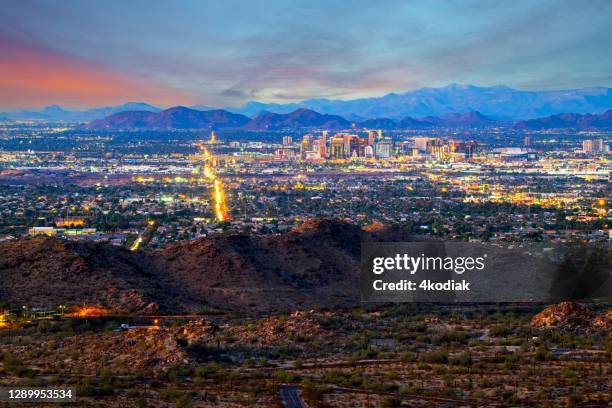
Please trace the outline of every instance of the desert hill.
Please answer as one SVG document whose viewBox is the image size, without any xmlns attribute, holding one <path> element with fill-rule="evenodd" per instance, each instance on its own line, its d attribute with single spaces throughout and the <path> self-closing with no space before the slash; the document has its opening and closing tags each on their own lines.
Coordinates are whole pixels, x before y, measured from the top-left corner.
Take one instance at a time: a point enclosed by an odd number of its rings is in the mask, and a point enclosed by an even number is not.
<svg viewBox="0 0 612 408">
<path fill-rule="evenodd" d="M 361 244 L 366 241 L 393 242 L 421 241 L 426 238 L 412 236 L 399 226 L 375 223 L 362 228 L 350 222 L 336 219 L 317 219 L 308 221 L 286 233 L 264 235 L 239 233 L 215 234 L 201 239 L 173 244 L 159 250 L 142 250 L 133 252 L 107 244 L 40 238 L 21 240 L 0 244 L 0 300 L 5 306 L 14 307 L 28 306 L 54 309 L 62 304 L 70 306 L 87 305 L 102 307 L 116 313 L 190 313 L 206 311 L 264 312 L 345 307 L 357 306 L 360 302 L 359 283 Z M 545 290 L 554 278 L 554 271 L 542 260 L 526 256 L 508 280 L 513 281 L 521 274 L 529 275 L 536 271 L 549 271 L 549 277 L 541 276 L 537 283 Z M 500 268 L 513 268 L 522 253 L 507 253 L 491 247 L 487 249 Z M 492 289 L 503 276 L 491 276 L 492 282 L 484 286 Z M 504 287 L 495 292 L 502 297 Z"/>
<path fill-rule="evenodd" d="M 338 220 L 312 220 L 285 234 L 272 235 L 219 234 L 193 241 L 174 244 L 158 251 L 131 251 L 105 244 L 65 241 L 47 238 L 14 241 L 0 245 L 0 274 L 3 284 L 0 288 L 0 297 L 5 305 L 56 308 L 59 304 L 75 305 L 97 305 L 119 312 L 134 312 L 147 313 L 158 309 L 163 312 L 195 312 L 205 310 L 250 310 L 254 311 L 355 305 L 359 300 L 357 289 L 360 243 L 362 239 L 385 239 L 384 233 L 362 231 L 360 227 Z"/>
</svg>

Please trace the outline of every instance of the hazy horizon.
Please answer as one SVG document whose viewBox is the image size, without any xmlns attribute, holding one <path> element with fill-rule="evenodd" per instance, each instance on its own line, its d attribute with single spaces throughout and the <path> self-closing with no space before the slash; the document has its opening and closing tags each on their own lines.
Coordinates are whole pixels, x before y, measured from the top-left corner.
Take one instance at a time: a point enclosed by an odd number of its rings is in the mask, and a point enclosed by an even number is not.
<svg viewBox="0 0 612 408">
<path fill-rule="evenodd" d="M 383 94 L 373 95 L 367 97 L 353 98 L 319 98 L 315 97 L 301 100 L 282 102 L 267 102 L 255 99 L 247 100 L 240 104 L 231 106 L 227 105 L 222 106 L 208 105 L 197 103 L 180 103 L 165 105 L 155 104 L 145 100 L 140 100 L 136 97 L 115 104 L 78 106 L 74 105 L 66 105 L 58 103 L 52 103 L 34 106 L 29 106 L 13 107 L 9 109 L 4 109 L 5 112 L 34 111 L 42 110 L 46 108 L 59 107 L 65 110 L 79 111 L 120 106 L 130 104 L 147 104 L 160 109 L 167 109 L 182 106 L 190 108 L 206 107 L 212 109 L 239 109 L 250 103 L 275 104 L 282 105 L 294 104 L 298 105 L 309 100 L 350 101 L 360 99 L 377 98 L 381 98 L 391 94 L 396 94 L 400 95 L 425 89 L 443 89 L 455 86 L 463 87 L 492 88 L 507 87 L 516 91 L 527 92 L 550 92 L 571 91 L 591 89 L 612 89 L 612 87 L 595 85 L 573 88 L 545 89 L 532 89 L 516 88 L 501 84 L 491 85 L 487 86 L 476 84 L 471 84 L 449 83 L 448 85 L 436 87 L 430 87 L 426 86 L 415 88 L 396 91 L 390 91 Z"/>
</svg>

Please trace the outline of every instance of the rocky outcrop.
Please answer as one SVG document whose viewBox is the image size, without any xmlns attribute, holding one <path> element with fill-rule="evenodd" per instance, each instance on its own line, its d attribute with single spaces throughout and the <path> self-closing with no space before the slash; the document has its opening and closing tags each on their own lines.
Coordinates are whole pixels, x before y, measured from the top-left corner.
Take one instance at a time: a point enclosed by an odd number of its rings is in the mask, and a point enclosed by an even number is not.
<svg viewBox="0 0 612 408">
<path fill-rule="evenodd" d="M 531 319 L 530 326 L 537 329 L 556 329 L 570 331 L 589 331 L 604 330 L 609 331 L 612 327 L 612 310 L 607 310 L 598 316 L 590 307 L 574 302 L 567 301 L 547 307 Z"/>
</svg>

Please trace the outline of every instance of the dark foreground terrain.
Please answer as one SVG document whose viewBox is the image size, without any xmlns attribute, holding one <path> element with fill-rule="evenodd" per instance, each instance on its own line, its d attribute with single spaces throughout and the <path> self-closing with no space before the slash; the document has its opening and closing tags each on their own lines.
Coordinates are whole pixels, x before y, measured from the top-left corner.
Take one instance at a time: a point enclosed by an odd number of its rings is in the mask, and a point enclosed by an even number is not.
<svg viewBox="0 0 612 408">
<path fill-rule="evenodd" d="M 5 307 L 14 308 L 26 307 L 56 310 L 58 306 L 94 306 L 103 308 L 112 314 L 177 314 L 211 312 L 232 312 L 242 314 L 286 312 L 311 308 L 329 309 L 359 306 L 360 296 L 358 289 L 361 249 L 363 241 L 394 242 L 424 240 L 428 238 L 410 235 L 398 225 L 371 224 L 363 228 L 349 222 L 332 219 L 314 219 L 283 234 L 219 233 L 196 240 L 171 244 L 159 250 L 148 249 L 133 251 L 108 244 L 43 238 L 21 240 L 0 244 L 0 297 Z M 485 248 L 498 267 L 511 270 L 514 280 L 529 279 L 536 272 L 544 286 L 550 286 L 557 267 L 545 258 L 530 255 L 527 251 L 507 250 L 490 245 Z M 499 286 L 499 300 L 507 288 Z M 492 282 L 485 287 L 493 287 L 497 282 Z M 481 279 L 494 279 L 487 275 Z"/>
<path fill-rule="evenodd" d="M 314 220 L 282 235 L 221 234 L 191 242 L 172 245 L 158 251 L 130 251 L 108 245 L 45 239 L 23 240 L 0 245 L 1 305 L 5 311 L 0 322 L 0 386 L 77 387 L 77 407 L 298 407 L 581 406 L 606 406 L 612 398 L 612 311 L 604 306 L 567 302 L 550 306 L 527 304 L 436 304 L 359 305 L 358 283 L 360 247 L 362 241 L 408 241 L 414 239 L 395 226 L 372 225 L 364 228 L 336 220 Z"/>
<path fill-rule="evenodd" d="M 118 313 L 149 313 L 156 311 L 167 313 L 197 312 L 215 310 L 246 312 L 299 309 L 313 307 L 357 306 L 359 299 L 357 286 L 361 240 L 411 240 L 409 236 L 398 228 L 376 225 L 363 230 L 356 225 L 335 220 L 312 220 L 287 233 L 279 235 L 221 234 L 185 243 L 178 243 L 157 251 L 131 251 L 101 243 L 72 242 L 42 238 L 17 241 L 0 245 L 0 268 L 3 284 L 0 288 L 0 298 L 5 304 L 47 308 L 56 308 L 59 304 L 100 306 Z"/>
<path fill-rule="evenodd" d="M 0 385 L 77 387 L 78 407 L 275 407 L 292 400 L 289 406 L 300 406 L 296 400 L 314 407 L 562 406 L 606 406 L 612 396 L 611 328 L 612 311 L 565 302 L 546 309 L 516 305 L 438 306 L 413 304 L 393 307 L 354 308 L 331 311 L 298 311 L 291 313 L 248 318 L 232 316 L 135 318 L 106 317 L 70 318 L 36 321 L 18 328 L 0 330 Z"/>
</svg>

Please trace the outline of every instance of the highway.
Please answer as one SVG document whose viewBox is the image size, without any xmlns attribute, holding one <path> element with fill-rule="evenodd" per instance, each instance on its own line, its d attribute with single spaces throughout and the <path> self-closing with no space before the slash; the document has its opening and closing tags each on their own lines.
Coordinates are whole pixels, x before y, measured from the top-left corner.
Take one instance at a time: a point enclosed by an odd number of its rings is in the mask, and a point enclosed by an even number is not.
<svg viewBox="0 0 612 408">
<path fill-rule="evenodd" d="M 307 408 L 306 404 L 303 402 L 298 393 L 300 387 L 288 385 L 279 385 L 279 393 L 285 407 L 288 408 Z"/>
</svg>

